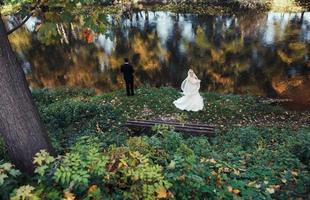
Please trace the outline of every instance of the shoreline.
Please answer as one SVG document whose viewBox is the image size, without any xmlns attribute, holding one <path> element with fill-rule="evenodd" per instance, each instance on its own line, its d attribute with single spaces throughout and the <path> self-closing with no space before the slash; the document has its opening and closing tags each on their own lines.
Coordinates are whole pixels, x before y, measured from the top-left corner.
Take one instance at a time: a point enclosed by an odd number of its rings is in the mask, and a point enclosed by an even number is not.
<svg viewBox="0 0 310 200">
<path fill-rule="evenodd" d="M 96 7 L 102 11 L 107 14 L 117 14 L 121 11 L 137 12 L 146 11 L 162 11 L 180 13 L 186 13 L 210 15 L 227 14 L 234 14 L 238 15 L 241 11 L 243 15 L 244 14 L 252 13 L 253 14 L 261 13 L 270 11 L 277 12 L 305 12 L 310 11 L 310 5 L 306 4 L 297 5 L 291 6 L 290 5 L 284 6 L 273 6 L 271 1 L 269 0 L 250 1 L 246 0 L 236 0 L 223 2 L 211 1 L 207 0 L 203 2 L 197 2 L 185 1 L 177 3 L 170 3 L 172 2 L 164 3 L 161 1 L 153 1 L 149 2 L 139 1 L 135 3 L 130 2 L 126 4 L 116 3 L 96 3 L 83 5 L 83 10 Z M 11 4 L 4 6 L 0 6 L 0 10 L 3 15 L 8 15 L 13 12 L 19 9 L 20 5 L 19 2 L 15 4 Z"/>
<path fill-rule="evenodd" d="M 79 99 L 83 101 L 88 101 L 93 102 L 99 105 L 105 105 L 112 106 L 116 112 L 121 114 L 123 118 L 159 119 L 182 120 L 189 120 L 189 122 L 211 123 L 225 129 L 231 127 L 239 127 L 248 126 L 261 127 L 290 128 L 294 129 L 303 128 L 310 128 L 310 111 L 306 110 L 300 111 L 290 110 L 276 104 L 279 104 L 269 98 L 264 98 L 247 95 L 229 94 L 223 94 L 207 92 L 200 92 L 204 100 L 205 107 L 203 111 L 197 112 L 187 112 L 179 110 L 171 103 L 180 96 L 179 90 L 171 87 L 162 87 L 158 88 L 146 86 L 143 86 L 136 89 L 136 95 L 133 97 L 127 97 L 123 88 L 112 92 L 98 93 L 93 89 L 66 88 L 50 89 L 36 89 L 32 91 L 34 96 L 40 107 L 40 98 L 46 96 L 57 96 L 57 103 L 62 103 L 61 101 L 68 98 Z M 54 100 L 48 103 L 54 104 Z M 49 105 L 44 103 L 43 107 Z"/>
</svg>

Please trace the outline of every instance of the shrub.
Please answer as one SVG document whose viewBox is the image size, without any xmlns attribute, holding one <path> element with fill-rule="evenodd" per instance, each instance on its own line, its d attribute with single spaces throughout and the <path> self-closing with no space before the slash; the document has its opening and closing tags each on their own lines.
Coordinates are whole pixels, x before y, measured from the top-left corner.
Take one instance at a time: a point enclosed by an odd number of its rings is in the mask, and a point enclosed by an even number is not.
<svg viewBox="0 0 310 200">
<path fill-rule="evenodd" d="M 40 106 L 47 105 L 57 102 L 60 102 L 66 99 L 70 99 L 74 98 L 79 99 L 88 98 L 95 95 L 95 91 L 94 89 L 76 88 L 70 88 L 64 87 L 66 88 L 59 88 L 55 90 L 43 89 L 36 89 L 32 91 L 32 94 L 36 103 Z"/>
<path fill-rule="evenodd" d="M 63 150 L 72 144 L 74 144 L 76 139 L 77 138 L 84 135 L 100 135 L 104 138 L 107 132 L 112 132 L 118 129 L 116 126 L 118 117 L 114 114 L 112 106 L 101 105 L 91 102 L 81 101 L 69 99 L 60 102 L 51 104 L 41 110 L 41 116 L 49 131 L 49 133 L 54 142 L 54 146 L 56 146 L 58 150 Z"/>
<path fill-rule="evenodd" d="M 12 190 L 18 186 L 20 179 L 21 181 L 20 176 L 21 174 L 19 170 L 14 169 L 14 167 L 13 165 L 9 163 L 5 163 L 1 161 L 0 164 L 0 199 L 8 199 L 9 195 Z"/>
<path fill-rule="evenodd" d="M 186 199 L 282 199 L 289 198 L 294 199 L 307 197 L 310 183 L 309 166 L 309 128 L 294 130 L 290 128 L 260 128 L 250 127 L 218 129 L 216 137 L 212 138 L 200 137 L 192 137 L 176 133 L 170 126 L 160 125 L 153 127 L 153 131 L 142 137 L 129 137 L 126 133 L 122 123 L 129 117 L 137 116 L 142 117 L 158 116 L 162 114 L 175 114 L 170 116 L 182 122 L 190 120 L 203 122 L 208 121 L 210 116 L 215 121 L 226 118 L 228 123 L 236 122 L 234 117 L 241 118 L 248 115 L 250 119 L 258 120 L 260 115 L 277 112 L 281 117 L 286 116 L 280 108 L 272 111 L 268 109 L 261 109 L 256 98 L 231 95 L 203 94 L 207 101 L 208 109 L 200 113 L 179 112 L 171 104 L 172 99 L 178 96 L 176 90 L 170 88 L 152 89 L 139 88 L 137 98 L 120 97 L 124 94 L 117 92 L 91 98 L 70 93 L 45 99 L 40 97 L 37 101 L 45 123 L 57 149 L 62 154 L 55 158 L 43 151 L 39 152 L 34 159 L 36 167 L 36 175 L 32 177 L 21 176 L 10 172 L 14 167 L 9 164 L 0 165 L 0 193 L 4 199 L 13 198 L 70 199 Z M 161 107 L 154 105 L 158 97 L 161 101 Z"/>
<path fill-rule="evenodd" d="M 110 159 L 108 168 L 109 174 L 108 178 L 105 179 L 106 182 L 111 185 L 110 189 L 113 189 L 116 194 L 120 193 L 127 199 L 155 199 L 156 195 L 158 197 L 166 194 L 168 189 L 171 185 L 165 178 L 163 174 L 163 169 L 160 165 L 155 164 L 149 159 L 147 155 L 143 155 L 138 151 L 132 151 L 125 147 L 121 147 L 115 148 L 112 147 L 109 152 Z"/>
<path fill-rule="evenodd" d="M 38 194 L 34 191 L 35 189 L 35 187 L 28 185 L 24 185 L 26 186 L 22 186 L 13 191 L 13 192 L 11 196 L 10 200 L 14 200 L 27 199 L 36 200 L 40 200 L 40 198 Z"/>
</svg>

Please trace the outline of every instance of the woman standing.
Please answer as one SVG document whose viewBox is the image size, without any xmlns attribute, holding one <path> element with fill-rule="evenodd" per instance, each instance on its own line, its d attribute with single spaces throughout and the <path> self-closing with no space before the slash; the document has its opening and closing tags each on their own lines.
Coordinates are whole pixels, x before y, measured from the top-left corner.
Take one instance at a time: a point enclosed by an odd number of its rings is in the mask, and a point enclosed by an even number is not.
<svg viewBox="0 0 310 200">
<path fill-rule="evenodd" d="M 203 99 L 199 93 L 200 86 L 200 82 L 201 82 L 197 77 L 192 69 L 189 69 L 187 78 L 182 82 L 181 87 L 183 96 L 173 102 L 175 106 L 179 109 L 189 111 L 195 111 L 195 112 L 203 109 L 204 104 L 203 103 Z"/>
</svg>

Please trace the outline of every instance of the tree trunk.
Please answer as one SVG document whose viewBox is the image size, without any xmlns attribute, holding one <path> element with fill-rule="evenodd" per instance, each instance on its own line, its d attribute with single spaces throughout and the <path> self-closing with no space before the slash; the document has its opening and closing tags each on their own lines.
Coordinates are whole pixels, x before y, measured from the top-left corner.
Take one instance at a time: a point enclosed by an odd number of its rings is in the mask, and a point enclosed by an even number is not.
<svg viewBox="0 0 310 200">
<path fill-rule="evenodd" d="M 4 140 L 9 156 L 16 167 L 27 173 L 33 173 L 34 167 L 32 163 L 34 154 L 45 148 L 50 153 L 52 149 L 48 139 L 47 133 L 44 128 L 26 80 L 24 73 L 10 44 L 6 33 L 6 29 L 0 13 L 0 132 Z"/>
</svg>

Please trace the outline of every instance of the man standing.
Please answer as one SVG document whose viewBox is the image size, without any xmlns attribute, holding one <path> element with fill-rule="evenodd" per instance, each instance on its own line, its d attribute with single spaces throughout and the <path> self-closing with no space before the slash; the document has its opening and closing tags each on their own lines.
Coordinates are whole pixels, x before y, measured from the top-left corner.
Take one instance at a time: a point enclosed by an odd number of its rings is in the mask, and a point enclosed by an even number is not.
<svg viewBox="0 0 310 200">
<path fill-rule="evenodd" d="M 133 96 L 134 94 L 134 79 L 133 75 L 134 71 L 133 66 L 129 64 L 129 62 L 128 58 L 124 58 L 124 62 L 125 62 L 121 67 L 121 72 L 123 73 L 124 77 L 124 78 L 126 85 L 127 96 Z"/>
</svg>

